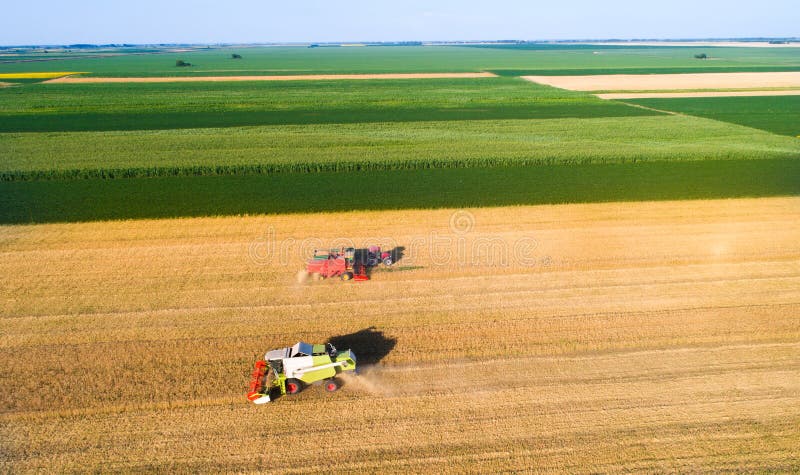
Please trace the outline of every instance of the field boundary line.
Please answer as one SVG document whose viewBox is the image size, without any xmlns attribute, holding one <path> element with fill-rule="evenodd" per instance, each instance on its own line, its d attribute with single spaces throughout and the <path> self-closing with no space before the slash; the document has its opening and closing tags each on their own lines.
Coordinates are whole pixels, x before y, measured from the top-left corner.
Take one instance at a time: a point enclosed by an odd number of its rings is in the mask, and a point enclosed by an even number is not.
<svg viewBox="0 0 800 475">
<path fill-rule="evenodd" d="M 228 82 L 251 81 L 291 81 L 314 80 L 360 80 L 383 79 L 442 79 L 465 78 L 491 78 L 499 76 L 489 72 L 462 72 L 458 73 L 402 73 L 358 74 L 328 74 L 306 75 L 264 75 L 242 76 L 212 76 L 170 77 L 77 77 L 67 76 L 46 81 L 42 83 L 73 84 L 96 83 L 161 83 L 184 82 Z"/>
<path fill-rule="evenodd" d="M 678 112 L 659 109 L 637 104 L 620 101 L 620 103 L 636 108 L 651 111 L 657 112 L 669 115 L 676 116 L 681 116 L 686 115 Z M 602 98 L 605 99 L 607 98 Z M 615 99 L 610 99 L 613 100 Z"/>
</svg>

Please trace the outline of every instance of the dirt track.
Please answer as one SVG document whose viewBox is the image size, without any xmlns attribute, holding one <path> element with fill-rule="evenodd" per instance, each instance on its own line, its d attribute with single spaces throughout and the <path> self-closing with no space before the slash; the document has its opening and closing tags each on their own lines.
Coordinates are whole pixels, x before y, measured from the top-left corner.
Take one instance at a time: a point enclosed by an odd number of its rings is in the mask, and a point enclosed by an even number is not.
<svg viewBox="0 0 800 475">
<path fill-rule="evenodd" d="M 0 416 L 0 466 L 7 471 L 272 471 L 284 473 L 450 471 L 498 472 L 503 470 L 581 472 L 799 471 L 800 461 L 800 197 L 711 201 L 514 207 L 456 212 L 445 210 L 214 218 L 0 227 L 0 287 L 0 352 L 6 369 L 0 385 L 4 411 Z M 244 394 L 252 361 L 264 350 L 303 339 L 322 342 L 334 336 L 350 342 L 362 362 L 380 362 L 332 396 L 316 387 L 260 408 L 246 404 Z M 341 238 L 406 246 L 405 255 L 392 272 L 376 271 L 371 282 L 298 284 L 293 278 L 302 261 L 299 250 L 334 245 Z M 279 457 L 268 448 L 278 440 L 282 448 Z"/>
<path fill-rule="evenodd" d="M 358 80 L 381 79 L 432 79 L 455 78 L 480 78 L 495 77 L 493 73 L 479 72 L 477 73 L 432 73 L 384 74 L 340 74 L 318 75 L 281 75 L 259 76 L 203 76 L 181 77 L 66 77 L 45 81 L 47 83 L 156 83 L 181 82 L 208 82 L 251 81 L 289 81 L 312 80 Z"/>
<path fill-rule="evenodd" d="M 564 89 L 579 91 L 632 91 L 717 89 L 743 89 L 800 87 L 800 72 L 767 72 L 763 73 L 710 73 L 688 74 L 654 74 L 620 75 L 566 76 L 525 76 L 524 79 L 534 82 Z"/>
<path fill-rule="evenodd" d="M 773 90 L 769 91 L 716 91 L 694 92 L 677 92 L 661 93 L 657 92 L 649 93 L 609 93 L 597 94 L 597 97 L 610 100 L 617 99 L 663 98 L 681 98 L 685 97 L 689 98 L 696 97 L 750 97 L 773 96 L 789 96 L 800 95 L 800 90 Z"/>
</svg>

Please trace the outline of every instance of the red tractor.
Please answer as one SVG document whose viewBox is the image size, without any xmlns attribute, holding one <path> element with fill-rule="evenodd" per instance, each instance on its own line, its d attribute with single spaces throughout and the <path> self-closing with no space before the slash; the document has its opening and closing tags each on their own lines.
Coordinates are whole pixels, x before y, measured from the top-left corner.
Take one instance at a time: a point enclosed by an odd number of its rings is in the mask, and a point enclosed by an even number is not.
<svg viewBox="0 0 800 475">
<path fill-rule="evenodd" d="M 383 251 L 379 246 L 371 246 L 366 249 L 366 255 L 364 260 L 367 267 L 374 267 L 382 264 L 386 266 L 391 266 L 394 262 L 392 253 Z"/>
<path fill-rule="evenodd" d="M 374 267 L 381 264 L 389 266 L 395 262 L 390 252 L 382 252 L 380 247 L 372 246 L 367 249 L 344 248 L 325 251 L 315 250 L 312 259 L 308 261 L 306 271 L 313 279 L 339 277 L 343 280 L 365 281 L 370 279 L 367 274 L 367 268 Z"/>
</svg>

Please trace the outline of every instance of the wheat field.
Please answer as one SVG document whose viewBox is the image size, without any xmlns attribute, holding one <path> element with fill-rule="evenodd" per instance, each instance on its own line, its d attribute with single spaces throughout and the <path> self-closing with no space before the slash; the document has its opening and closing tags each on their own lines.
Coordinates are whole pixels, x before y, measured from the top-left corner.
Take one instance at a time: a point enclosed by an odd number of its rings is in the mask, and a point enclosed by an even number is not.
<svg viewBox="0 0 800 475">
<path fill-rule="evenodd" d="M 800 197 L 709 201 L 562 205 L 461 210 L 426 210 L 0 226 L 0 350 L 4 363 L 0 379 L 0 470 L 13 472 L 218 471 L 297 473 L 459 472 L 800 471 Z M 252 363 L 267 350 L 300 341 L 349 341 L 362 366 L 361 375 L 347 378 L 341 391 L 330 395 L 318 387 L 256 407 L 244 399 Z M 311 249 L 353 243 L 405 247 L 402 258 L 391 270 L 377 269 L 368 283 L 300 282 L 296 274 Z"/>
</svg>

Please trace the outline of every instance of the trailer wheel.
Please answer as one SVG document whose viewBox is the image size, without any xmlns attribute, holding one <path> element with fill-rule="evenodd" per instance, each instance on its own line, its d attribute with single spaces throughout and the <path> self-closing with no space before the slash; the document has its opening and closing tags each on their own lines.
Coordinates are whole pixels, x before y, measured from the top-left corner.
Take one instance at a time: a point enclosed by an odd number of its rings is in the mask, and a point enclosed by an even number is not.
<svg viewBox="0 0 800 475">
<path fill-rule="evenodd" d="M 353 273 L 349 272 L 346 272 L 341 275 L 341 280 L 346 281 L 351 280 L 353 277 Z"/>
<path fill-rule="evenodd" d="M 296 379 L 287 379 L 285 383 L 286 387 L 286 394 L 293 395 L 299 393 L 302 389 L 302 382 Z"/>
<path fill-rule="evenodd" d="M 325 390 L 328 392 L 334 392 L 338 390 L 340 386 L 339 382 L 334 379 L 330 379 L 325 381 Z"/>
</svg>

